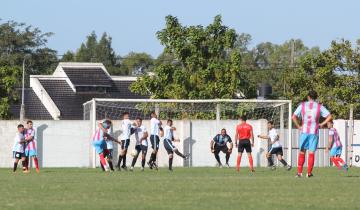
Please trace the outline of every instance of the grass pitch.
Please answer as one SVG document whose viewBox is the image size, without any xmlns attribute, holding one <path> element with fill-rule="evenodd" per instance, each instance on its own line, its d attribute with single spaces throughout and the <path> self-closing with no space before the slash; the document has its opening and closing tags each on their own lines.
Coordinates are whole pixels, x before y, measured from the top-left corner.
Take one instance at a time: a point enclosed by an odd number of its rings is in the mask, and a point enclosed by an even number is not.
<svg viewBox="0 0 360 210">
<path fill-rule="evenodd" d="M 97 169 L 43 169 L 39 175 L 33 171 L 29 174 L 24 174 L 19 170 L 15 175 L 8 169 L 0 169 L 0 209 L 95 209 L 129 209 L 139 210 L 162 209 L 166 210 L 175 209 L 183 210 L 200 209 L 220 209 L 224 210 L 235 209 L 282 209 L 286 210 L 295 209 L 360 209 L 360 168 L 352 168 L 347 174 L 334 168 L 314 168 L 314 177 L 309 179 L 305 178 L 298 179 L 294 178 L 296 168 L 289 172 L 281 168 L 274 171 L 264 168 L 257 168 L 256 173 L 252 174 L 244 167 L 240 173 L 235 172 L 234 168 L 177 168 L 171 173 L 164 168 L 160 168 L 159 172 L 148 170 L 141 172 L 138 168 L 133 172 L 124 172 L 104 173 Z"/>
</svg>

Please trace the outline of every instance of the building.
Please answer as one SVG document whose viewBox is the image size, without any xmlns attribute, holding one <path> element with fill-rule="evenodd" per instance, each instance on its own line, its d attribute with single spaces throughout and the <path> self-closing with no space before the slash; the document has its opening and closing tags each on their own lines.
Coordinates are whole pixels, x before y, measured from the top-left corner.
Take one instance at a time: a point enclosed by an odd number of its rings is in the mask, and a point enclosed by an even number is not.
<svg viewBox="0 0 360 210">
<path fill-rule="evenodd" d="M 25 118 L 37 120 L 78 120 L 83 119 L 83 103 L 94 98 L 118 98 L 135 99 L 148 98 L 148 96 L 143 96 L 132 93 L 129 89 L 130 86 L 138 77 L 126 76 L 111 76 L 107 71 L 105 67 L 102 63 L 88 63 L 60 62 L 52 75 L 30 75 L 30 87 L 25 89 L 24 104 L 25 102 Z M 20 104 L 15 104 L 10 108 L 14 118 L 19 118 Z"/>
</svg>

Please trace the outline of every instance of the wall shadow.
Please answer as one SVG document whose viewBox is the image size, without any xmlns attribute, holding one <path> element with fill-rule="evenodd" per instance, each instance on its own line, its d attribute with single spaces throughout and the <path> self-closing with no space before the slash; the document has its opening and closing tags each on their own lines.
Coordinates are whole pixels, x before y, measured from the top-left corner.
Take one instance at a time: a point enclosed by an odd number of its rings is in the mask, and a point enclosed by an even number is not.
<svg viewBox="0 0 360 210">
<path fill-rule="evenodd" d="M 44 132 L 48 127 L 48 125 L 47 124 L 43 124 L 37 127 L 36 126 L 37 144 L 37 155 L 39 163 L 39 167 L 42 168 L 43 166 L 43 146 L 44 136 Z"/>
</svg>

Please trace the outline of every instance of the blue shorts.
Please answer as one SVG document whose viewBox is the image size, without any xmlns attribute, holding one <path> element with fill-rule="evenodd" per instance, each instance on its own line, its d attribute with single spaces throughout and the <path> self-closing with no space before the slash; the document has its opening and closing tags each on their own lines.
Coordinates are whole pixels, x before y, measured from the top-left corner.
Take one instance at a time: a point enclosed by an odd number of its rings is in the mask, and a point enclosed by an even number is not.
<svg viewBox="0 0 360 210">
<path fill-rule="evenodd" d="M 300 150 L 308 150 L 312 152 L 315 152 L 317 150 L 318 140 L 318 135 L 313 134 L 309 134 L 303 133 L 300 136 L 300 144 L 299 146 Z"/>
<path fill-rule="evenodd" d="M 335 147 L 331 148 L 330 153 L 330 157 L 339 156 L 341 156 L 342 151 L 342 147 L 341 146 L 339 147 Z"/>
<path fill-rule="evenodd" d="M 106 142 L 103 140 L 99 140 L 101 141 L 93 141 L 93 145 L 96 151 L 96 153 L 101 154 L 99 153 L 103 153 L 105 148 L 106 148 Z"/>
<path fill-rule="evenodd" d="M 35 150 L 25 150 L 25 154 L 28 158 L 29 157 L 37 156 L 37 151 Z"/>
</svg>

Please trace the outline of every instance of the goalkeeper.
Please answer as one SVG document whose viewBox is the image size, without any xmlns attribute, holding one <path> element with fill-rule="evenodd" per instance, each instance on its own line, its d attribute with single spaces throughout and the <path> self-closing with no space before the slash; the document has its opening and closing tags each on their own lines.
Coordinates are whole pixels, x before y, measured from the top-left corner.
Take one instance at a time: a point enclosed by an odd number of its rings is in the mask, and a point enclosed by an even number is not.
<svg viewBox="0 0 360 210">
<path fill-rule="evenodd" d="M 210 145 L 211 152 L 214 153 L 215 158 L 217 162 L 217 164 L 221 169 L 222 165 L 219 155 L 220 151 L 221 151 L 226 154 L 226 164 L 225 164 L 228 168 L 230 167 L 228 162 L 229 162 L 230 155 L 232 152 L 233 145 L 232 141 L 230 137 L 226 132 L 226 130 L 227 129 L 223 128 L 220 134 L 218 134 L 211 140 Z M 227 143 L 230 143 L 230 147 L 227 146 Z"/>
</svg>

